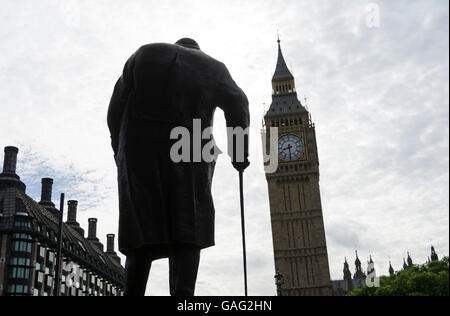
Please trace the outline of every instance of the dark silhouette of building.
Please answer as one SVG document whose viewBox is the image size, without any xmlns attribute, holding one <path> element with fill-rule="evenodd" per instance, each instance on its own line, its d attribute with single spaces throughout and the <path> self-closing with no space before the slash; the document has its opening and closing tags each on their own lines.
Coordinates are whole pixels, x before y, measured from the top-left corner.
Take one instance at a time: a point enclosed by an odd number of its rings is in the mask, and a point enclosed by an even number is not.
<svg viewBox="0 0 450 316">
<path fill-rule="evenodd" d="M 395 271 L 392 265 L 391 261 L 388 263 L 390 264 L 389 271 L 389 275 L 391 276 L 395 274 Z"/>
<path fill-rule="evenodd" d="M 361 288 L 366 284 L 366 279 L 370 277 L 373 278 L 377 277 L 375 269 L 375 265 L 371 254 L 368 262 L 367 260 L 368 265 L 367 274 L 363 271 L 361 262 L 358 255 L 358 253 L 356 250 L 356 256 L 355 265 L 356 271 L 352 279 L 352 275 L 346 258 L 344 264 L 344 276 L 343 280 L 336 280 L 332 281 L 333 287 L 333 296 L 344 296 L 353 290 Z M 404 263 L 403 266 L 403 270 L 408 270 L 414 266 L 412 257 L 408 251 L 408 257 L 403 259 Z M 436 252 L 434 247 L 432 245 L 431 252 L 431 257 L 427 260 L 430 262 L 439 260 Z M 396 273 L 392 265 L 391 261 L 389 261 L 389 275 L 392 276 Z"/>
<path fill-rule="evenodd" d="M 52 296 L 55 285 L 55 266 L 59 211 L 52 201 L 52 192 L 53 180 L 49 178 L 42 179 L 41 201 L 39 203 L 26 195 L 26 187 L 16 172 L 18 149 L 14 147 L 6 147 L 4 160 L 3 171 L 0 175 L 0 296 Z M 103 246 L 96 236 L 97 224 L 97 219 L 90 219 L 88 238 L 84 238 L 84 232 L 77 220 L 77 211 L 78 201 L 68 201 L 68 212 L 67 221 L 63 227 L 61 296 L 118 296 L 122 295 L 124 281 L 124 270 L 120 263 L 120 259 L 114 251 L 114 235 L 108 235 L 107 251 L 103 253 Z"/>
<path fill-rule="evenodd" d="M 366 279 L 366 275 L 363 271 L 362 266 L 362 264 L 359 258 L 358 253 L 356 250 L 356 258 L 355 263 L 356 271 L 354 275 L 354 279 Z"/>
<path fill-rule="evenodd" d="M 432 246 L 431 249 L 431 256 L 430 258 L 432 262 L 438 261 L 439 259 L 438 255 L 435 250 L 434 246 Z"/>
<path fill-rule="evenodd" d="M 347 259 L 345 259 L 344 266 L 344 280 L 338 280 L 332 281 L 333 291 L 333 296 L 344 296 L 353 290 L 358 289 L 363 287 L 366 281 L 366 275 L 363 271 L 361 262 L 358 255 L 358 253 L 356 250 L 356 256 L 355 265 L 356 271 L 352 279 L 352 275 Z"/>
<path fill-rule="evenodd" d="M 346 258 L 345 257 L 344 270 L 344 280 L 347 285 L 347 289 L 348 291 L 352 291 L 353 289 L 353 282 L 351 272 L 349 266 L 349 265 Z"/>
<path fill-rule="evenodd" d="M 407 264 L 408 268 L 414 267 L 413 266 L 413 261 L 409 252 L 408 253 Z"/>
</svg>

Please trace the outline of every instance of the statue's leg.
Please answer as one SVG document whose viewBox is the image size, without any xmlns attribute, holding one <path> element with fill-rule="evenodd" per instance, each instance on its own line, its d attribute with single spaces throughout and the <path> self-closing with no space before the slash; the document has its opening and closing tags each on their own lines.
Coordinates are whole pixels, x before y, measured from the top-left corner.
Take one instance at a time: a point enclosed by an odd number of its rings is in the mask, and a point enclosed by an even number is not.
<svg viewBox="0 0 450 316">
<path fill-rule="evenodd" d="M 125 270 L 126 276 L 126 282 L 124 296 L 144 296 L 145 292 L 152 261 L 147 251 L 140 250 L 136 250 L 127 257 Z"/>
<path fill-rule="evenodd" d="M 200 249 L 196 247 L 182 245 L 184 246 L 176 246 L 171 250 L 169 258 L 170 278 L 170 292 L 172 296 L 194 296 L 195 292 L 195 288 L 200 259 Z"/>
</svg>

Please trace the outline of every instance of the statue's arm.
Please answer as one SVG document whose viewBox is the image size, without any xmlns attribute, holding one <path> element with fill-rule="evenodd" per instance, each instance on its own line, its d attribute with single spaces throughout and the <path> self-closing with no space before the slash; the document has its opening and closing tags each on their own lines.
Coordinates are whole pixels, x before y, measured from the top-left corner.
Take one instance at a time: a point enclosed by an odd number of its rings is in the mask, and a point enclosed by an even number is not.
<svg viewBox="0 0 450 316">
<path fill-rule="evenodd" d="M 219 80 L 217 85 L 218 105 L 225 113 L 226 122 L 228 127 L 236 128 L 241 126 L 244 130 L 250 127 L 250 116 L 248 99 L 243 91 L 235 82 L 231 76 L 227 68 L 224 65 L 223 73 Z M 247 136 L 246 138 L 244 151 L 245 159 L 245 164 L 247 164 L 249 152 L 248 147 L 249 144 Z M 235 144 L 233 142 L 234 151 L 235 153 Z"/>
<path fill-rule="evenodd" d="M 107 117 L 107 121 L 111 136 L 111 144 L 115 154 L 118 152 L 119 142 L 120 128 L 122 121 L 122 117 L 130 94 L 133 88 L 133 72 L 135 56 L 134 54 L 127 62 L 124 68 L 122 76 L 120 77 L 115 86 L 109 105 Z"/>
</svg>

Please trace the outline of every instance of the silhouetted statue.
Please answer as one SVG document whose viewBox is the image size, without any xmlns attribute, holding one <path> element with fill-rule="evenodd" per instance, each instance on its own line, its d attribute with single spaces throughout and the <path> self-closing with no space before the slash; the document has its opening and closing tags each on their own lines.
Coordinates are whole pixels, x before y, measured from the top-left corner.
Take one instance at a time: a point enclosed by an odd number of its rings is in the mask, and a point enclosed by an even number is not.
<svg viewBox="0 0 450 316">
<path fill-rule="evenodd" d="M 170 139 L 171 130 L 181 125 L 191 131 L 193 127 L 193 119 L 201 119 L 202 130 L 213 125 L 213 116 L 217 106 L 224 111 L 228 127 L 241 127 L 245 129 L 249 126 L 248 98 L 233 80 L 224 64 L 203 53 L 193 39 L 183 39 L 174 44 L 152 44 L 141 47 L 126 63 L 123 74 L 116 84 L 108 112 L 108 121 L 118 172 L 120 218 L 119 227 L 119 250 L 127 256 L 125 296 L 144 296 L 152 261 L 163 258 L 169 258 L 170 276 L 170 291 L 173 296 L 194 296 L 200 254 L 200 250 L 214 245 L 214 221 L 215 213 L 211 191 L 215 162 L 186 162 L 176 163 L 171 160 L 170 149 L 178 141 Z M 236 170 L 245 170 L 248 166 L 248 143 L 245 142 L 245 162 L 232 162 Z M 202 145 L 209 141 L 203 140 Z"/>
</svg>

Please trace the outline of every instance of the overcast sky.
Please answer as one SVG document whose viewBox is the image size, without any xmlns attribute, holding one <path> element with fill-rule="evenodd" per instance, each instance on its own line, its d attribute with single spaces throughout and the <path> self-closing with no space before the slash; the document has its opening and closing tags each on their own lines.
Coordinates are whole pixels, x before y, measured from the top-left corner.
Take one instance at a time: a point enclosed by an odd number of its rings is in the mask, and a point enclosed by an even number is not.
<svg viewBox="0 0 450 316">
<path fill-rule="evenodd" d="M 79 221 L 85 228 L 89 217 L 99 217 L 99 237 L 105 242 L 105 234 L 117 231 L 118 211 L 116 175 L 106 122 L 106 112 L 113 87 L 128 57 L 143 44 L 154 42 L 174 42 L 182 37 L 194 37 L 205 52 L 224 62 L 250 99 L 253 130 L 253 163 L 245 177 L 249 265 L 249 286 L 251 295 L 275 295 L 273 253 L 267 187 L 259 155 L 259 131 L 263 114 L 271 101 L 271 81 L 277 58 L 276 33 L 279 28 L 286 61 L 293 71 L 300 98 L 306 97 L 316 126 L 321 167 L 321 188 L 332 279 L 341 279 L 344 257 L 354 262 L 354 252 L 357 248 L 364 260 L 372 253 L 379 274 L 387 274 L 389 257 L 399 270 L 408 249 L 417 263 L 424 263 L 428 256 L 430 244 L 434 243 L 440 255 L 449 253 L 449 3 L 443 0 L 425 1 L 304 0 L 146 1 L 0 0 L 0 147 L 14 145 L 20 148 L 18 170 L 30 196 L 39 201 L 41 177 L 55 178 L 54 201 L 63 191 L 69 199 L 79 199 Z M 232 168 L 227 157 L 222 156 L 217 168 L 213 191 L 216 208 L 216 247 L 203 251 L 197 289 L 197 295 L 243 295 L 241 244 L 237 174 Z M 148 290 L 148 295 L 168 295 L 167 261 L 159 261 L 152 268 Z M 225 147 L 225 125 L 222 111 L 216 113 L 215 134 L 220 147 Z M 380 13 L 379 25 L 372 14 Z"/>
</svg>

